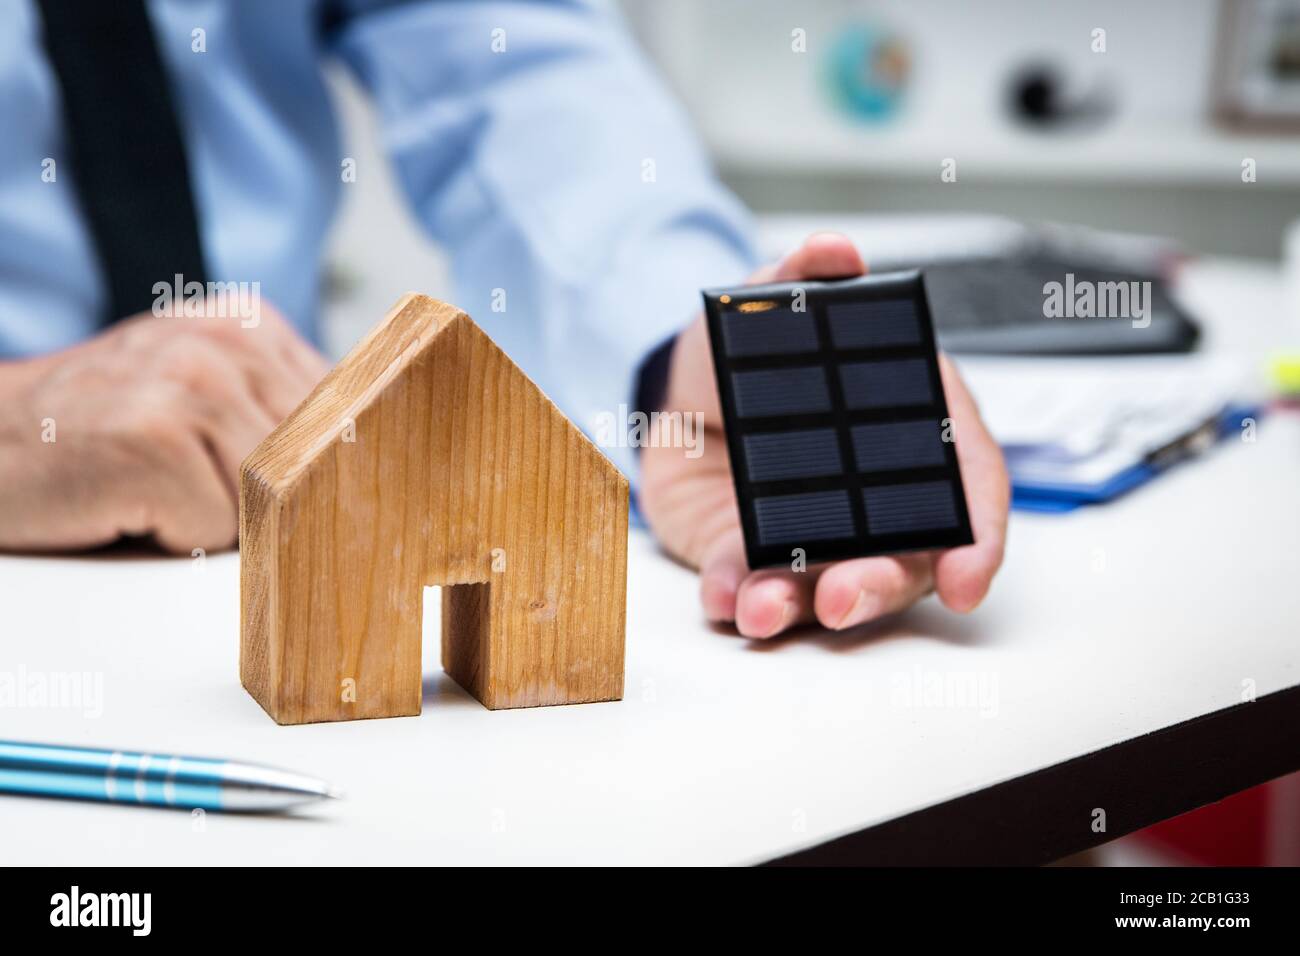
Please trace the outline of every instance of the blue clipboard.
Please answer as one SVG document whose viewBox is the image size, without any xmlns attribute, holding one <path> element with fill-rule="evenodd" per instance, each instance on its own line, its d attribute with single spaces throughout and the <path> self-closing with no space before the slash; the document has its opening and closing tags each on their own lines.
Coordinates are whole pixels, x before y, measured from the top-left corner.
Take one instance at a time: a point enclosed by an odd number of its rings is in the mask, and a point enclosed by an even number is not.
<svg viewBox="0 0 1300 956">
<path fill-rule="evenodd" d="M 1105 503 L 1113 500 L 1144 484 L 1161 473 L 1194 456 L 1194 445 L 1191 434 L 1171 449 L 1163 451 L 1156 459 L 1134 465 L 1100 482 L 1091 484 L 1047 484 L 1021 481 L 1012 476 L 1012 507 L 1017 510 L 1034 513 L 1067 513 L 1085 505 Z M 1215 441 L 1240 431 L 1246 419 L 1258 419 L 1263 411 L 1259 406 L 1240 406 L 1227 409 L 1216 423 Z"/>
</svg>

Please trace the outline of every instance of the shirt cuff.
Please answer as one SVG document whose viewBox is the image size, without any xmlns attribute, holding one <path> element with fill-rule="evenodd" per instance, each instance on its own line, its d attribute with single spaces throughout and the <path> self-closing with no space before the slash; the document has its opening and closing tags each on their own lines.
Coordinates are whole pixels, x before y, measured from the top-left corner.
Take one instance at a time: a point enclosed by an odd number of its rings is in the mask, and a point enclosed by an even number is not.
<svg viewBox="0 0 1300 956">
<path fill-rule="evenodd" d="M 638 367 L 633 397 L 635 410 L 648 414 L 662 410 L 667 392 L 668 378 L 673 347 L 677 340 L 678 334 L 673 334 L 650 351 Z"/>
</svg>

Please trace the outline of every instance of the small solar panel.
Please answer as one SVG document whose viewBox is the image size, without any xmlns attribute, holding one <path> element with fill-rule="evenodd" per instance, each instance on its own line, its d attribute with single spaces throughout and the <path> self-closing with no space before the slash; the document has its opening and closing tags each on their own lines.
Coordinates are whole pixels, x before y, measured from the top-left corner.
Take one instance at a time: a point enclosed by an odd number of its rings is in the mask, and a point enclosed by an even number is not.
<svg viewBox="0 0 1300 956">
<path fill-rule="evenodd" d="M 922 275 L 912 271 L 839 281 L 759 286 L 704 291 L 709 329 L 749 564 L 753 568 L 791 563 L 799 548 L 808 562 L 970 544 L 973 539 L 940 376 L 933 328 Z"/>
</svg>

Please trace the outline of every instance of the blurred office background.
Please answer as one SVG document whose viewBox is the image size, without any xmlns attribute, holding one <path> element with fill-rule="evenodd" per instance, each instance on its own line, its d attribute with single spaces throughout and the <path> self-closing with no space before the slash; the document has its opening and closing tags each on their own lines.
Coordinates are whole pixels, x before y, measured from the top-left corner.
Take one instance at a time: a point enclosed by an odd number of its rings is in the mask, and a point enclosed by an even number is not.
<svg viewBox="0 0 1300 956">
<path fill-rule="evenodd" d="M 808 226 L 852 227 L 860 217 L 919 215 L 920 231 L 891 228 L 909 246 L 946 231 L 945 242 L 979 241 L 980 231 L 954 239 L 949 218 L 954 214 L 1029 222 L 1064 222 L 1167 237 L 1191 252 L 1279 261 L 1300 208 L 1300 9 L 1295 0 L 1095 0 L 1087 4 L 1016 0 L 802 0 L 622 0 L 620 5 L 636 38 L 682 100 L 725 180 L 759 216 L 764 251 L 774 254 Z M 373 118 L 351 79 L 338 68 L 332 74 L 349 154 L 357 160 L 357 181 L 347 185 L 332 248 L 334 292 L 326 317 L 330 350 L 341 355 L 387 307 L 394 288 L 445 291 L 444 259 L 422 234 L 394 188 Z M 1254 182 L 1242 181 L 1245 161 L 1253 161 Z M 1300 261 L 1300 238 L 1292 238 L 1290 259 Z M 947 161 L 955 181 L 941 179 Z"/>
<path fill-rule="evenodd" d="M 820 212 L 973 211 L 1175 236 L 1198 251 L 1276 258 L 1287 223 L 1300 212 L 1300 36 L 1285 37 L 1281 4 L 1208 0 L 1092 0 L 1088 4 L 1015 0 L 813 0 L 625 0 L 628 18 L 691 112 L 727 180 L 755 210 Z M 1226 117 L 1222 99 L 1258 80 L 1251 69 L 1289 76 L 1276 111 L 1290 103 L 1290 122 Z M 1228 61 L 1235 48 L 1251 53 L 1253 22 L 1274 41 L 1252 55 L 1268 61 L 1234 69 Z M 1244 188 L 1241 162 L 1256 159 L 1257 181 Z M 955 158 L 957 181 L 941 183 L 940 163 Z"/>
</svg>

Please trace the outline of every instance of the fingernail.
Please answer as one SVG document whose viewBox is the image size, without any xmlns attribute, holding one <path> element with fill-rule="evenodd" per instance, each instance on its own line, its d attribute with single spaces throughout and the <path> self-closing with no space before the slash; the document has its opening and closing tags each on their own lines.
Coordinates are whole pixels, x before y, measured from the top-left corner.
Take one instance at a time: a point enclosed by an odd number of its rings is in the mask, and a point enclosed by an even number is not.
<svg viewBox="0 0 1300 956">
<path fill-rule="evenodd" d="M 767 638 L 772 637 L 780 633 L 793 623 L 797 612 L 797 607 L 795 602 L 787 600 L 783 605 L 780 617 L 775 627 L 761 637 Z"/>
<path fill-rule="evenodd" d="M 860 589 L 854 603 L 841 617 L 834 627 L 835 630 L 841 630 L 855 625 L 864 621 L 874 614 L 878 599 L 875 594 L 870 594 L 864 589 Z"/>
</svg>

